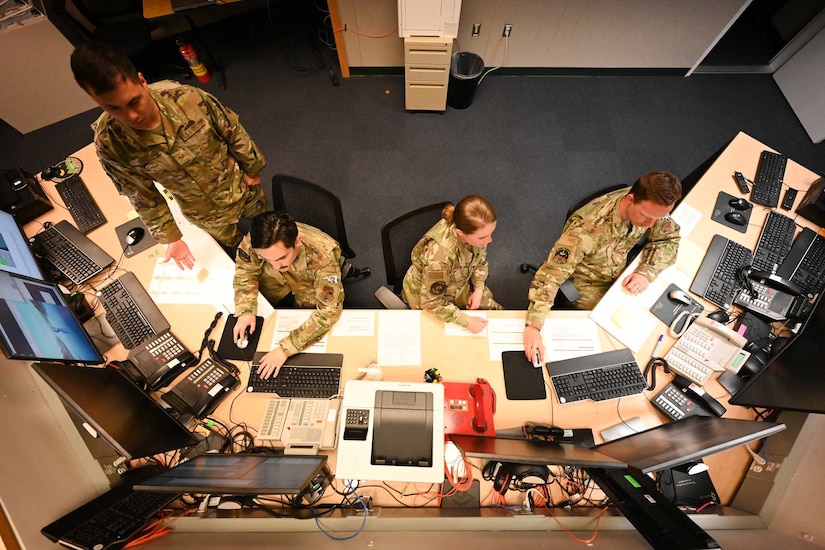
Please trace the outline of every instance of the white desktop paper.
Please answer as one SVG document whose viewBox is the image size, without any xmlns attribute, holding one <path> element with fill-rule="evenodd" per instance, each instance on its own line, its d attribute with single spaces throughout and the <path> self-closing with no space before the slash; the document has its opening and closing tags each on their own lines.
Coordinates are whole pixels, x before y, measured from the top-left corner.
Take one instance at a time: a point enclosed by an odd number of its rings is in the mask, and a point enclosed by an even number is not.
<svg viewBox="0 0 825 550">
<path fill-rule="evenodd" d="M 421 366 L 421 326 L 420 311 L 410 310 L 388 310 L 378 312 L 378 345 L 377 364 L 382 367 L 389 366 Z"/>
<path fill-rule="evenodd" d="M 375 312 L 368 310 L 343 310 L 339 319 L 333 327 L 331 331 L 331 335 L 337 337 L 363 336 L 372 337 L 375 333 Z"/>
<path fill-rule="evenodd" d="M 445 323 L 445 336 L 462 336 L 487 337 L 488 333 L 487 327 L 478 333 L 475 334 L 470 332 L 469 330 L 454 323 Z M 464 313 L 471 317 L 487 318 L 486 311 L 471 310 L 473 311 L 464 311 Z"/>
<path fill-rule="evenodd" d="M 310 316 L 315 310 L 299 309 L 293 310 L 278 310 L 270 349 L 277 347 L 280 341 L 286 337 L 293 330 L 301 326 Z M 301 351 L 311 353 L 325 353 L 327 346 L 327 336 L 326 334 L 317 342 Z"/>
<path fill-rule="evenodd" d="M 488 332 L 488 336 L 489 356 L 491 361 L 500 361 L 502 351 L 518 351 L 524 349 L 523 338 L 523 334 L 525 326 L 525 318 L 511 319 L 505 319 L 493 318 L 489 320 L 487 328 Z"/>
<path fill-rule="evenodd" d="M 546 352 L 545 361 L 556 361 L 593 354 L 601 352 L 601 347 L 598 334 L 598 325 L 590 318 L 576 319 L 565 319 L 548 317 L 543 326 L 542 333 Z"/>
<path fill-rule="evenodd" d="M 683 202 L 681 203 L 675 208 L 670 217 L 680 225 L 680 235 L 683 240 L 688 237 L 701 219 L 702 215 L 700 211 Z"/>
</svg>

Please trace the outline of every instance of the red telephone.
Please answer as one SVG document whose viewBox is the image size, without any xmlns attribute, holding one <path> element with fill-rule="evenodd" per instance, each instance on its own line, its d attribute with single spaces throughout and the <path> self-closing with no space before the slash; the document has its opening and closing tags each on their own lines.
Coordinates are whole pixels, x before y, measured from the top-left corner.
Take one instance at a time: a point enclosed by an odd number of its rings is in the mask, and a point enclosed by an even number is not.
<svg viewBox="0 0 825 550">
<path fill-rule="evenodd" d="M 484 378 L 478 378 L 475 383 L 444 382 L 445 398 L 445 434 L 454 434 L 495 436 L 493 417 L 496 407 L 496 396 L 494 390 Z"/>
</svg>

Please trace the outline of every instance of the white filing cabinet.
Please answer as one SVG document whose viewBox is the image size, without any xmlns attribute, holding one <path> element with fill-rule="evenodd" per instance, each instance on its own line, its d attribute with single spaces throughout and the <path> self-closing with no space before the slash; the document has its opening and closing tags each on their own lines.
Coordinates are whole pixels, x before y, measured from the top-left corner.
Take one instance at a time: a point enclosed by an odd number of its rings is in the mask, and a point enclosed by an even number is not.
<svg viewBox="0 0 825 550">
<path fill-rule="evenodd" d="M 405 65 L 405 94 L 407 110 L 421 110 L 444 111 L 446 107 L 447 92 L 449 79 L 453 39 L 441 37 L 410 37 L 404 39 Z"/>
</svg>

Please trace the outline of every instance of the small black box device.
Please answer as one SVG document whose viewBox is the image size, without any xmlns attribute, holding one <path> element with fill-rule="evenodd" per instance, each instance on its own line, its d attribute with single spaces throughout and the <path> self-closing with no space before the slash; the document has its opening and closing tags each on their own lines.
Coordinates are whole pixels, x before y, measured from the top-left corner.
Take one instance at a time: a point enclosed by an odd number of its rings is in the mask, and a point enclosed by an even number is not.
<svg viewBox="0 0 825 550">
<path fill-rule="evenodd" d="M 53 208 L 51 202 L 45 194 L 38 180 L 32 175 L 19 168 L 0 170 L 0 209 L 13 214 L 18 221 L 20 225 L 24 225 Z"/>
</svg>

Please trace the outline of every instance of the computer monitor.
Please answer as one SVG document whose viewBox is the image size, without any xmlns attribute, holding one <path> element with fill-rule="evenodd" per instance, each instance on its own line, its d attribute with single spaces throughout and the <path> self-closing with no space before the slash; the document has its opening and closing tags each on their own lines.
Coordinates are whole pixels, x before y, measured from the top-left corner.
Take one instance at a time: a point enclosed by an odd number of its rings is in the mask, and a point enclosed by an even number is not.
<svg viewBox="0 0 825 550">
<path fill-rule="evenodd" d="M 696 460 L 708 455 L 772 435 L 785 429 L 785 425 L 771 422 L 762 422 L 705 416 L 690 416 L 683 419 L 656 427 L 593 447 L 593 450 L 621 461 L 646 473 L 654 472 Z"/>
<path fill-rule="evenodd" d="M 54 284 L 0 270 L 0 347 L 8 358 L 13 359 L 98 364 L 104 361 L 80 323 L 66 303 L 60 289 Z"/>
<path fill-rule="evenodd" d="M 731 404 L 756 407 L 818 413 L 825 413 L 825 369 L 822 365 L 822 340 L 825 333 L 825 307 L 822 302 L 822 292 L 817 303 L 800 331 L 774 356 L 770 360 L 765 368 L 748 380 L 742 388 L 734 394 L 730 400 Z"/>
<path fill-rule="evenodd" d="M 130 381 L 120 370 L 110 366 L 102 367 L 73 366 L 56 363 L 34 363 L 33 368 L 57 394 L 66 405 L 82 419 L 90 433 L 95 433 L 109 444 L 122 456 L 128 459 L 142 457 L 193 446 L 199 442 L 199 438 L 168 413 L 160 404 Z"/>
<path fill-rule="evenodd" d="M 451 439 L 465 457 L 523 464 L 558 465 L 579 467 L 626 468 L 627 464 L 604 454 L 570 443 L 561 443 L 520 439 L 510 439 L 461 435 L 450 435 Z"/>
<path fill-rule="evenodd" d="M 328 458 L 324 455 L 305 456 L 289 455 L 241 454 L 205 454 L 191 459 L 160 474 L 135 485 L 136 490 L 214 494 L 218 493 L 242 495 L 295 494 L 301 493 L 321 471 Z"/>
<path fill-rule="evenodd" d="M 0 270 L 23 275 L 40 280 L 44 278 L 33 253 L 28 244 L 28 240 L 20 227 L 16 218 L 10 213 L 0 210 Z"/>
</svg>

